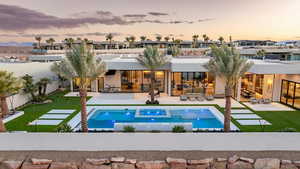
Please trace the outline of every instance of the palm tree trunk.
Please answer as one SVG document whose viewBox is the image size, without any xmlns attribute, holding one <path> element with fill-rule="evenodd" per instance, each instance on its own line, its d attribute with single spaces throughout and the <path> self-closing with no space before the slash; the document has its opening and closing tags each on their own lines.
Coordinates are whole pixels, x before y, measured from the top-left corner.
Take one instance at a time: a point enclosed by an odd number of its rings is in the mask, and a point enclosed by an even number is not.
<svg viewBox="0 0 300 169">
<path fill-rule="evenodd" d="M 230 128 L 231 116 L 231 101 L 232 91 L 230 87 L 226 86 L 225 89 L 225 98 L 226 102 L 225 106 L 224 125 L 224 131 L 226 132 L 230 132 Z"/>
<path fill-rule="evenodd" d="M 80 89 L 79 94 L 80 92 L 80 96 L 81 110 L 81 122 L 82 132 L 88 132 L 87 116 L 86 103 L 87 92 L 86 89 Z"/>
<path fill-rule="evenodd" d="M 0 115 L 0 132 L 5 132 L 6 130 L 3 120 L 3 119 Z"/>
<path fill-rule="evenodd" d="M 42 95 L 45 96 L 46 94 L 47 88 L 47 84 L 44 84 L 43 88 L 43 92 Z"/>
<path fill-rule="evenodd" d="M 1 97 L 0 99 L 1 105 L 0 120 L 0 132 L 4 132 L 6 131 L 5 126 L 3 121 L 3 117 L 7 114 L 8 114 L 8 108 L 6 100 L 6 97 Z"/>
<path fill-rule="evenodd" d="M 155 81 L 155 71 L 151 70 L 151 85 L 150 90 L 151 102 L 153 105 L 155 98 L 154 100 L 154 95 Z"/>
<path fill-rule="evenodd" d="M 6 101 L 6 97 L 2 96 L 1 98 L 0 96 L 1 108 L 1 115 L 2 119 L 5 115 L 7 115 L 9 111 L 8 106 Z"/>
</svg>

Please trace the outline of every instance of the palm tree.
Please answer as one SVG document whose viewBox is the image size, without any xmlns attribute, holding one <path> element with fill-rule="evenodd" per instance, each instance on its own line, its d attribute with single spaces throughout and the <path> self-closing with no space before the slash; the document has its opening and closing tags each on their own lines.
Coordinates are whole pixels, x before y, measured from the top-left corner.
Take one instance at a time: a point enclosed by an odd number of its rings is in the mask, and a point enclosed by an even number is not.
<svg viewBox="0 0 300 169">
<path fill-rule="evenodd" d="M 157 47 L 147 46 L 145 50 L 144 49 L 144 53 L 143 57 L 142 55 L 136 58 L 139 63 L 144 66 L 148 69 L 150 70 L 151 83 L 150 90 L 151 99 L 150 103 L 153 104 L 155 104 L 154 94 L 155 84 L 155 72 L 157 69 L 162 67 L 167 64 L 168 60 L 169 59 L 165 56 L 167 55 L 160 55 L 160 54 Z"/>
<path fill-rule="evenodd" d="M 164 39 L 167 43 L 170 39 L 170 37 L 166 36 L 165 38 L 164 36 Z"/>
<path fill-rule="evenodd" d="M 142 41 L 144 41 L 148 38 L 145 36 L 141 36 L 140 39 Z"/>
<path fill-rule="evenodd" d="M 71 48 L 72 44 L 74 43 L 74 39 L 72 38 L 67 38 L 64 40 L 68 47 Z"/>
<path fill-rule="evenodd" d="M 193 47 L 196 48 L 198 44 L 198 41 L 199 35 L 194 35 L 192 36 L 193 40 Z"/>
<path fill-rule="evenodd" d="M 112 46 L 111 47 L 112 43 L 113 35 L 114 34 L 110 33 L 106 35 L 106 40 L 109 41 L 109 50 Z"/>
<path fill-rule="evenodd" d="M 53 45 L 55 41 L 53 38 L 49 38 L 49 39 L 45 41 L 49 44 L 50 44 L 52 50 L 53 50 L 53 46 L 55 45 Z"/>
<path fill-rule="evenodd" d="M 26 75 L 22 77 L 22 78 L 24 82 L 24 87 L 23 89 L 24 93 L 29 94 L 30 94 L 33 101 L 38 101 L 38 97 L 36 97 L 36 93 L 38 90 L 38 85 L 36 84 L 34 84 L 34 80 L 33 77 L 27 74 Z"/>
<path fill-rule="evenodd" d="M 183 41 L 180 39 L 175 39 L 174 42 L 176 46 L 180 46 L 180 43 Z"/>
<path fill-rule="evenodd" d="M 225 107 L 224 130 L 226 132 L 230 132 L 231 112 L 231 103 L 232 91 L 234 87 L 237 83 L 238 81 L 244 74 L 246 72 L 250 69 L 253 64 L 252 62 L 248 62 L 248 60 L 244 58 L 241 58 L 237 51 L 233 48 L 229 48 L 228 46 L 222 45 L 221 47 L 217 47 L 215 45 L 211 47 L 212 52 L 211 50 L 212 57 L 209 62 L 205 66 L 208 70 L 216 76 L 218 76 L 224 80 L 225 84 L 225 98 L 226 102 Z"/>
<path fill-rule="evenodd" d="M 208 37 L 206 36 L 208 35 L 204 34 L 201 36 L 203 37 L 203 41 L 206 41 L 204 40 Z"/>
<path fill-rule="evenodd" d="M 156 39 L 158 42 L 161 41 L 162 37 L 159 35 L 160 36 L 156 36 Z"/>
<path fill-rule="evenodd" d="M 168 54 L 170 54 L 174 57 L 178 56 L 180 53 L 180 48 L 179 50 L 178 46 L 170 46 L 168 49 Z"/>
<path fill-rule="evenodd" d="M 224 41 L 224 38 L 221 36 L 217 39 L 219 40 L 222 45 Z"/>
<path fill-rule="evenodd" d="M 48 84 L 51 84 L 51 80 L 48 78 L 41 78 L 40 81 L 42 85 L 43 89 L 42 93 L 41 93 L 44 97 L 46 95 L 47 87 Z"/>
<path fill-rule="evenodd" d="M 263 49 L 262 49 L 258 51 L 256 55 L 258 57 L 261 59 L 263 59 L 265 57 L 266 53 L 267 52 Z"/>
<path fill-rule="evenodd" d="M 41 43 L 42 37 L 41 36 L 37 36 L 36 35 L 35 40 L 38 41 L 38 48 L 41 49 Z"/>
<path fill-rule="evenodd" d="M 134 37 L 136 36 L 130 36 L 129 39 L 129 44 L 130 48 L 133 48 L 133 44 L 134 44 L 136 38 Z"/>
<path fill-rule="evenodd" d="M 5 127 L 3 122 L 3 118 L 9 111 L 8 106 L 6 100 L 6 98 L 12 94 L 16 94 L 22 87 L 23 83 L 22 80 L 14 76 L 13 73 L 10 73 L 6 71 L 0 71 L 0 102 L 1 106 L 0 119 L 0 132 L 5 132 Z"/>
<path fill-rule="evenodd" d="M 56 62 L 52 65 L 51 70 L 57 74 L 70 80 L 76 78 L 80 79 L 78 81 L 80 100 L 81 106 L 81 126 L 83 132 L 88 132 L 87 115 L 86 105 L 87 89 L 89 82 L 94 80 L 98 77 L 103 75 L 106 71 L 105 63 L 100 60 L 97 60 L 94 53 L 92 53 L 91 47 L 82 42 L 82 43 L 72 46 L 72 49 L 66 52 L 66 58 L 61 61 L 60 63 Z"/>
</svg>

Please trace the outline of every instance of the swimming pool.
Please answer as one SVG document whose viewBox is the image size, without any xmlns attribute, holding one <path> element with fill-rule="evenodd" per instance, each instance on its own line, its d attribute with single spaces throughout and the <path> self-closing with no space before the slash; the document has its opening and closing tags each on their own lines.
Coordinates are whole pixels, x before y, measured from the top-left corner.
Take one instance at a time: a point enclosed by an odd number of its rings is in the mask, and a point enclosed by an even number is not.
<svg viewBox="0 0 300 169">
<path fill-rule="evenodd" d="M 189 107 L 175 106 L 159 106 L 159 108 L 147 106 L 129 106 L 125 107 L 119 106 L 106 106 L 100 107 L 94 109 L 96 110 L 89 114 L 88 119 L 88 126 L 90 130 L 121 130 L 126 125 L 130 125 L 134 126 L 138 130 L 159 130 L 166 131 L 170 130 L 175 125 L 181 125 L 186 126 L 187 130 L 196 130 L 200 129 L 204 130 L 219 130 L 223 128 L 223 120 L 224 118 L 221 112 L 218 111 L 215 107 L 211 106 L 202 107 L 198 106 Z"/>
</svg>

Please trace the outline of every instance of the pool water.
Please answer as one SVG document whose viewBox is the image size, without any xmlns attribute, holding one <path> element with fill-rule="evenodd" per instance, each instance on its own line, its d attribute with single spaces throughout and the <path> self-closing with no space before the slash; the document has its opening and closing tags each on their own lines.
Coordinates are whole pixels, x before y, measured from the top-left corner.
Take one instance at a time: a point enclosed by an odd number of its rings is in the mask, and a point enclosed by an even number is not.
<svg viewBox="0 0 300 169">
<path fill-rule="evenodd" d="M 162 116 L 167 114 L 165 109 L 140 109 L 139 114 L 145 116 Z"/>
<path fill-rule="evenodd" d="M 136 109 L 122 109 L 110 110 L 112 109 L 106 110 L 100 109 L 95 111 L 88 120 L 88 124 L 89 128 L 97 128 L 95 129 L 104 128 L 102 129 L 114 128 L 114 123 L 138 123 L 136 122 L 143 123 L 164 123 L 162 122 L 170 123 L 191 122 L 194 129 L 195 128 L 203 128 L 207 129 L 212 128 L 223 128 L 223 123 L 217 119 L 213 113 L 208 109 L 202 108 L 197 109 L 181 109 L 169 110 L 170 116 L 163 116 L 158 118 L 152 117 L 156 115 L 160 116 L 168 114 L 165 109 L 140 109 L 139 115 L 146 115 L 142 117 L 136 117 Z M 146 116 L 149 115 L 149 117 Z"/>
</svg>

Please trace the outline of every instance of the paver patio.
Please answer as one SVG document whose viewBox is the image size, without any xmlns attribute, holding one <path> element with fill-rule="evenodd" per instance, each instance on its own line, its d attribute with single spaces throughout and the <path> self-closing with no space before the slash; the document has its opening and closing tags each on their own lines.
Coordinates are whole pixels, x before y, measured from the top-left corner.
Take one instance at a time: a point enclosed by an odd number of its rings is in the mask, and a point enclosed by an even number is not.
<svg viewBox="0 0 300 169">
<path fill-rule="evenodd" d="M 56 125 L 60 124 L 63 120 L 36 120 L 30 123 L 28 124 L 31 125 Z"/>
<path fill-rule="evenodd" d="M 261 119 L 261 117 L 255 114 L 235 114 L 231 116 L 234 118 L 237 119 Z"/>
<path fill-rule="evenodd" d="M 39 119 L 65 119 L 70 115 L 66 114 L 46 114 L 42 115 Z"/>
<path fill-rule="evenodd" d="M 242 125 L 272 125 L 270 123 L 265 120 L 238 120 L 236 121 Z"/>
</svg>

